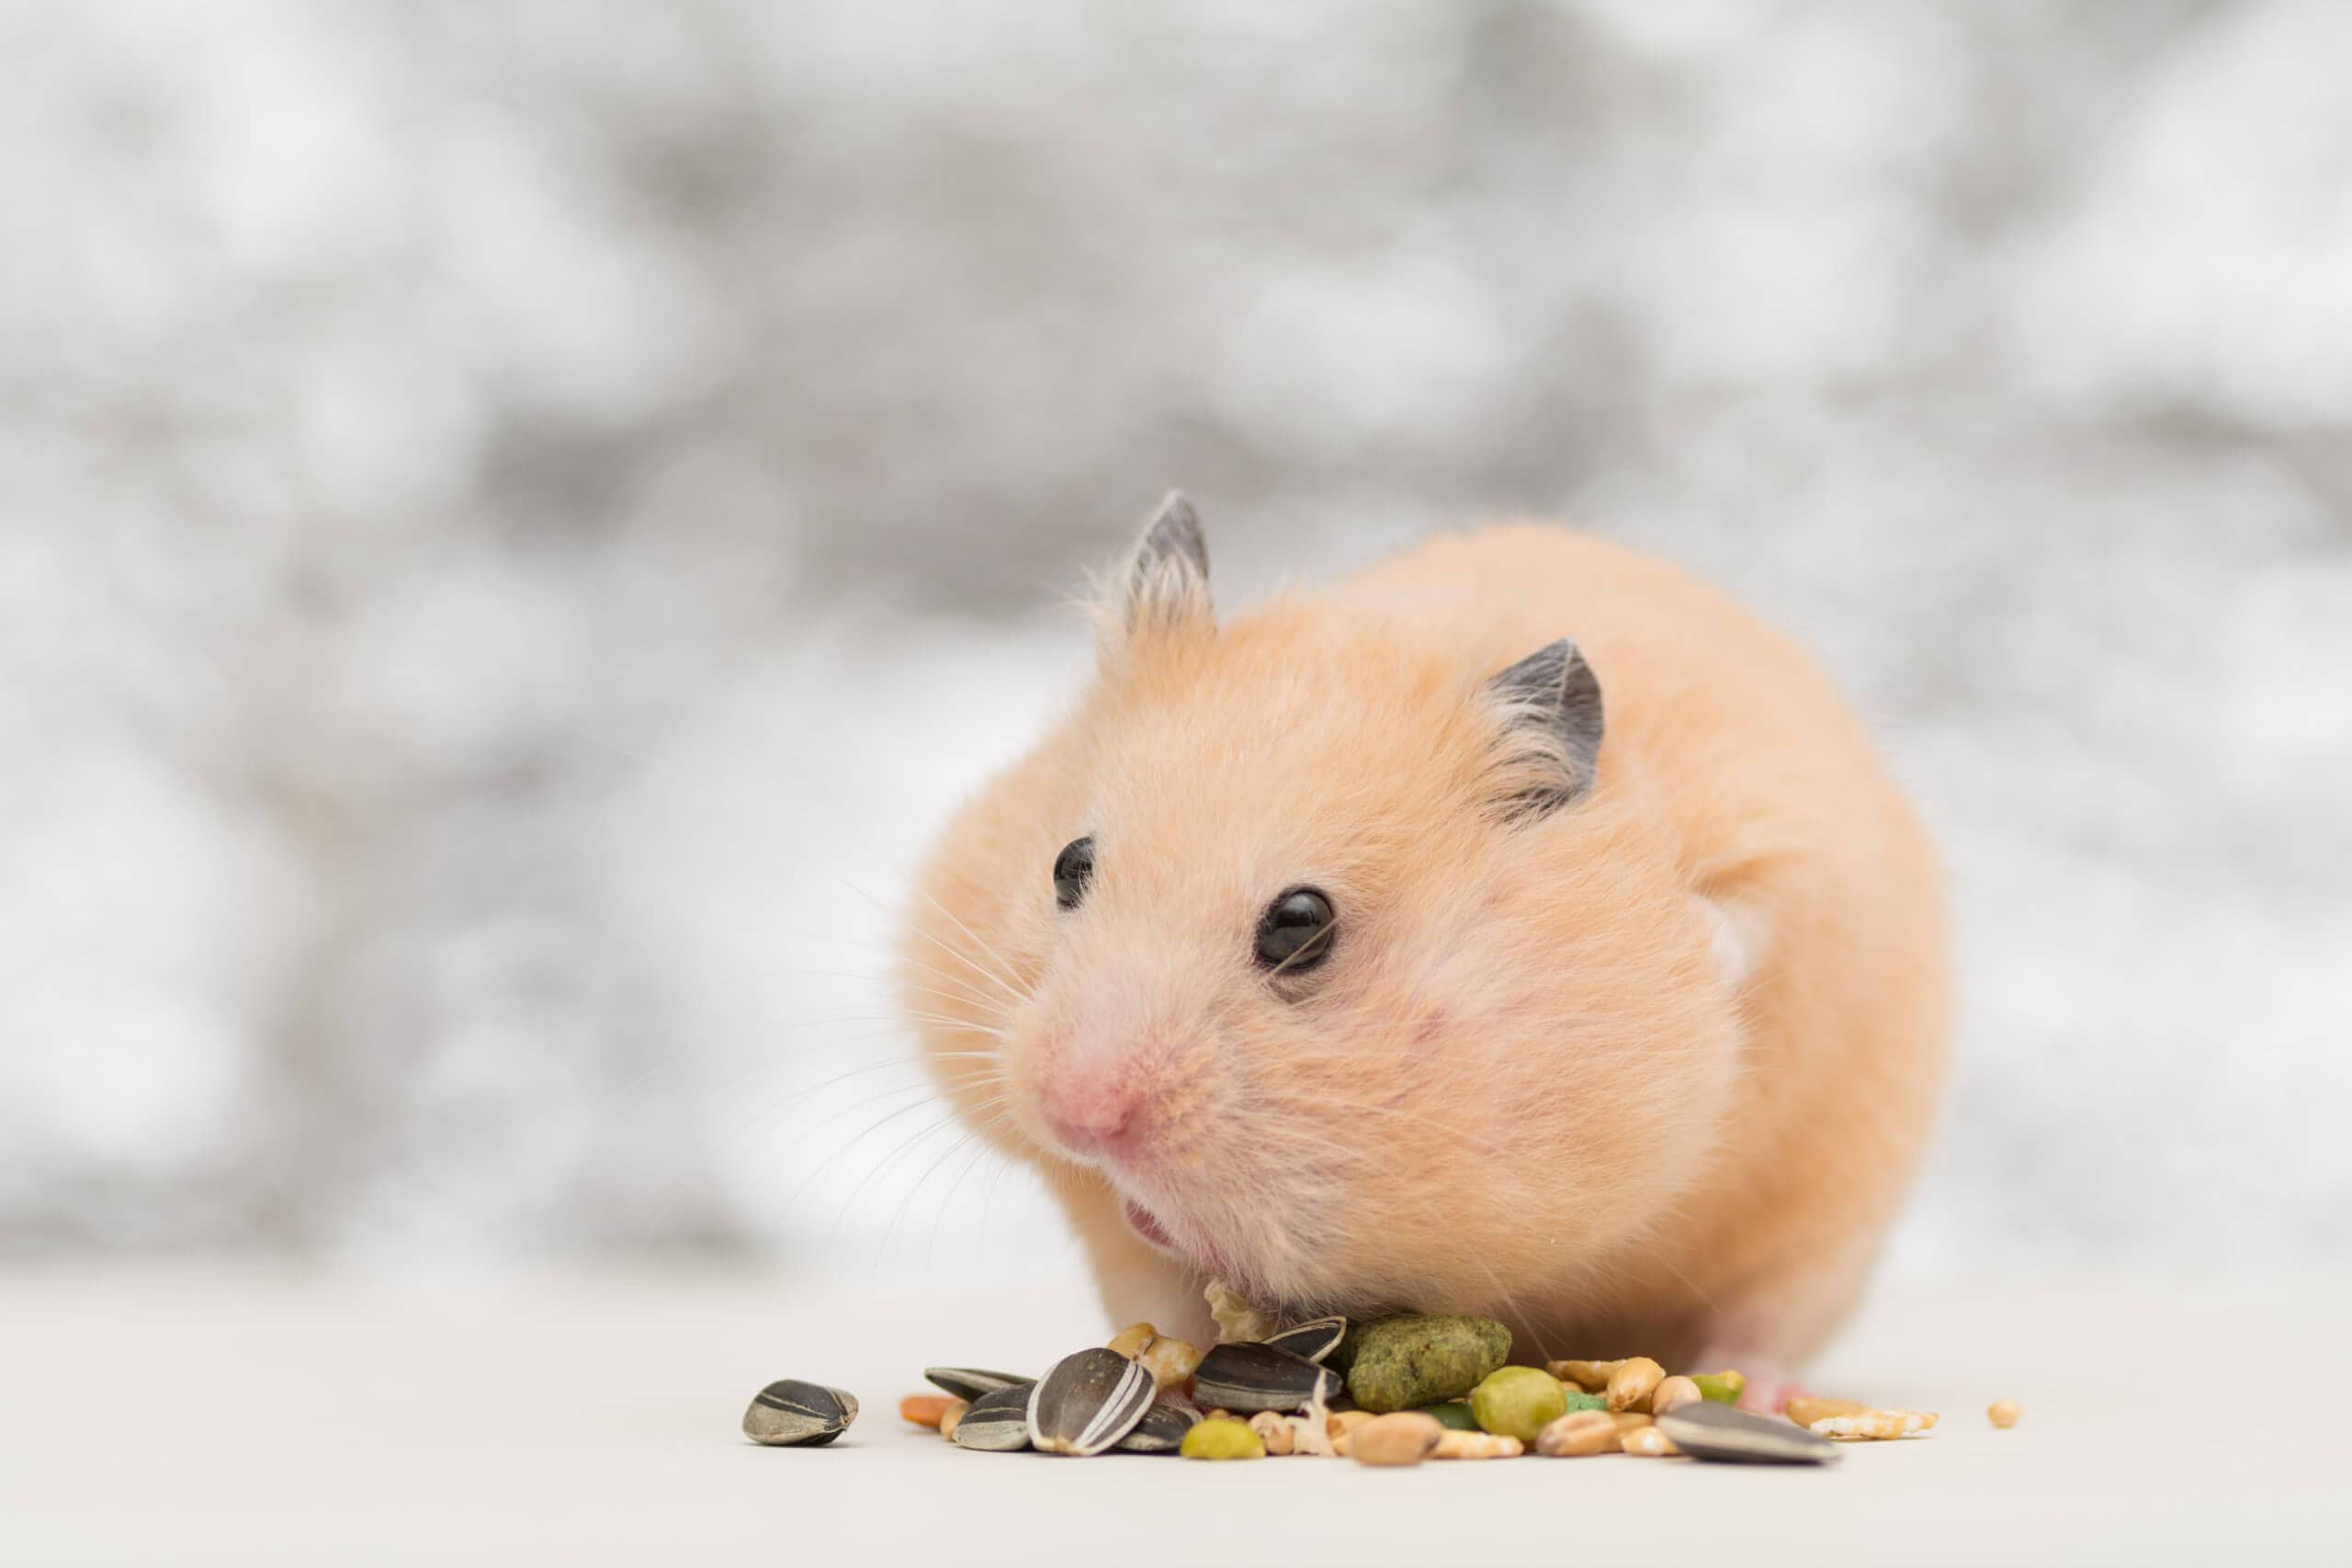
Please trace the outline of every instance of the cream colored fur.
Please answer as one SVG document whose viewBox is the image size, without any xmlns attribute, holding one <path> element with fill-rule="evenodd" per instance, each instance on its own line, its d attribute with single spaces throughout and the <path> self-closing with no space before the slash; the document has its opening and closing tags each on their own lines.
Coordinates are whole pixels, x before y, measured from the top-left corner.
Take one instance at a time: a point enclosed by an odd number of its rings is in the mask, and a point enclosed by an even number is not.
<svg viewBox="0 0 2352 1568">
<path fill-rule="evenodd" d="M 1939 1098 L 1947 1038 L 1947 939 L 1936 858 L 1850 708 L 1796 645 L 1681 570 L 1593 536 L 1517 525 L 1436 538 L 1322 592 L 1281 599 L 1222 626 L 1183 570 L 1147 572 L 1139 602 L 1106 605 L 1102 668 L 1069 716 L 956 815 L 922 874 L 904 942 L 903 992 L 918 1024 L 941 1083 L 999 1148 L 1040 1167 L 1090 1249 L 1112 1317 L 1202 1333 L 1199 1271 L 1212 1267 L 1269 1301 L 1359 1313 L 1382 1306 L 1493 1314 L 1518 1330 L 1521 1353 L 1677 1356 L 1728 1346 L 1792 1362 L 1813 1350 L 1849 1308 L 1914 1175 Z M 1574 637 L 1600 681 L 1608 721 L 1594 789 L 1548 818 L 1511 827 L 1498 810 L 1514 770 L 1544 765 L 1510 739 L 1485 682 L 1560 636 Z M 1038 1109 L 1053 1074 L 1084 1069 L 1138 1097 L 1147 1156 L 1114 1173 L 1059 1158 Z M 1325 890 L 1340 913 L 1335 948 L 1320 969 L 1272 980 L 1251 959 L 1254 923 L 1270 898 L 1300 883 Z M 1079 909 L 1057 909 L 1048 871 L 1062 844 L 1092 832 L 1098 869 Z M 1129 1198 L 1159 1218 L 1182 1257 L 1147 1246 L 1121 1217 Z"/>
</svg>

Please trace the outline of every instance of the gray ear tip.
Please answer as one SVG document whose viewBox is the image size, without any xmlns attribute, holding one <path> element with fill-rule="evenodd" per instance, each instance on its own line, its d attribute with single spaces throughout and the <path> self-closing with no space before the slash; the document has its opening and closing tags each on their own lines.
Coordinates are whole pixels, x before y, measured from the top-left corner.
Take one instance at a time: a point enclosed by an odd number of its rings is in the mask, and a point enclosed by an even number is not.
<svg viewBox="0 0 2352 1568">
<path fill-rule="evenodd" d="M 1187 564 L 1195 574 L 1205 579 L 1208 566 L 1205 534 L 1197 510 L 1187 494 L 1178 488 L 1168 490 L 1145 527 L 1136 559 L 1136 572 L 1140 579 L 1161 562 L 1174 558 Z"/>
</svg>

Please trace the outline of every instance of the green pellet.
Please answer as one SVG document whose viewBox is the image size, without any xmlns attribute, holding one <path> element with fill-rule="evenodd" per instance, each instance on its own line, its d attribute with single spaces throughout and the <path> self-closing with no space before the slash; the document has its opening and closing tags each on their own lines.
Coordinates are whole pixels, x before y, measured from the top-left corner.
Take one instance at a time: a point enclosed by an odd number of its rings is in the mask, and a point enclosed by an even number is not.
<svg viewBox="0 0 2352 1568">
<path fill-rule="evenodd" d="M 1744 1390 L 1745 1376 L 1737 1371 L 1727 1371 L 1720 1373 L 1707 1374 L 1697 1373 L 1687 1374 L 1699 1388 L 1705 1400 L 1720 1404 L 1736 1404 Z"/>
<path fill-rule="evenodd" d="M 1558 1380 L 1535 1367 L 1507 1367 L 1491 1373 L 1480 1382 L 1471 1396 L 1471 1408 L 1479 1427 L 1488 1434 L 1514 1438 L 1531 1446 L 1544 1427 L 1566 1412 L 1566 1394 Z"/>
<path fill-rule="evenodd" d="M 1326 1363 L 1347 1371 L 1349 1393 L 1362 1408 L 1378 1413 L 1413 1409 L 1463 1395 L 1507 1360 L 1511 1341 L 1508 1327 L 1492 1320 L 1454 1316 L 1408 1314 L 1351 1326 Z"/>
<path fill-rule="evenodd" d="M 1607 1400 L 1605 1394 L 1590 1393 L 1573 1388 L 1565 1388 L 1566 1408 L 1567 1412 L 1607 1409 Z"/>
<path fill-rule="evenodd" d="M 1470 1404 L 1464 1401 L 1452 1401 L 1421 1407 L 1421 1413 L 1430 1416 L 1449 1429 L 1465 1431 L 1482 1431 Z"/>
</svg>

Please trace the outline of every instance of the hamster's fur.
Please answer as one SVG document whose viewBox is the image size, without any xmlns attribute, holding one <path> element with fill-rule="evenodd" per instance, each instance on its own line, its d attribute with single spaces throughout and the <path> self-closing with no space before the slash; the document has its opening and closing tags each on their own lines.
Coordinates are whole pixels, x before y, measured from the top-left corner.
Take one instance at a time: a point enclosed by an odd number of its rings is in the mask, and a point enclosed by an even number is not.
<svg viewBox="0 0 2352 1568">
<path fill-rule="evenodd" d="M 1706 1357 L 1787 1368 L 1815 1349 L 1851 1305 L 1924 1152 L 1944 1074 L 1948 939 L 1936 856 L 1853 712 L 1806 653 L 1721 593 L 1666 562 L 1563 527 L 1512 525 L 1436 537 L 1323 591 L 1286 596 L 1219 625 L 1197 519 L 1172 496 L 1102 601 L 1099 668 L 1071 713 L 955 815 L 921 874 L 902 943 L 902 998 L 944 1090 L 995 1146 L 1038 1168 L 1085 1242 L 1111 1316 L 1209 1341 L 1200 1286 L 1212 1272 L 1286 1310 L 1472 1312 L 1509 1321 L 1522 1357 L 1653 1355 L 1678 1368 Z M 1254 943 L 1272 904 L 1303 887 L 1329 900 L 1329 942 L 1312 969 L 1270 970 Z M 1073 908 L 1057 899 L 1057 855 L 1091 836 L 1093 860 Z"/>
</svg>

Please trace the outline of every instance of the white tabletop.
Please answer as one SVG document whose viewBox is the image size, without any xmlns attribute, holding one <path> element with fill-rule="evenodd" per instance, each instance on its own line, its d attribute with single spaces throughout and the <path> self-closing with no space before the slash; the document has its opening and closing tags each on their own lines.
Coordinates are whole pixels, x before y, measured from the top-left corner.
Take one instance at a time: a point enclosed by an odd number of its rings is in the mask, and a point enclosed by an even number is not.
<svg viewBox="0 0 2352 1568">
<path fill-rule="evenodd" d="M 1303 1459 L 1216 1465 L 1123 1457 L 1094 1462 L 966 1452 L 898 1423 L 894 1404 L 932 1361 L 1032 1370 L 1095 1336 L 1083 1291 L 1057 1280 L 963 1297 L 812 1292 L 786 1280 L 704 1275 L 593 1275 L 424 1286 L 266 1272 L 17 1270 L 0 1284 L 0 1559 L 14 1563 L 771 1562 L 989 1564 L 1628 1562 L 2121 1563 L 2352 1562 L 2352 1525 L 2330 1500 L 2344 1476 L 2352 1287 L 2199 1293 L 2119 1288 L 1883 1294 L 1811 1379 L 1816 1390 L 1943 1413 L 1931 1438 L 1851 1449 L 1829 1470 L 1754 1469 L 1626 1458 L 1442 1464 L 1400 1472 Z M 844 1440 L 824 1450 L 760 1450 L 737 1435 L 741 1408 L 762 1383 L 787 1375 L 836 1383 L 859 1394 L 865 1413 Z M 2023 1404 L 2022 1425 L 1998 1432 L 1983 1414 L 1996 1396 Z"/>
</svg>

